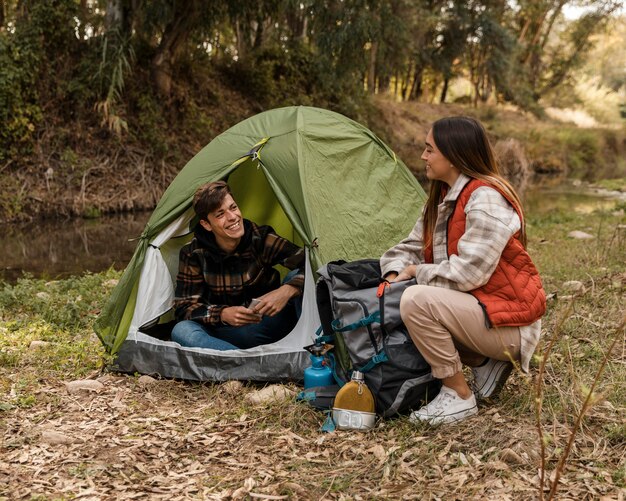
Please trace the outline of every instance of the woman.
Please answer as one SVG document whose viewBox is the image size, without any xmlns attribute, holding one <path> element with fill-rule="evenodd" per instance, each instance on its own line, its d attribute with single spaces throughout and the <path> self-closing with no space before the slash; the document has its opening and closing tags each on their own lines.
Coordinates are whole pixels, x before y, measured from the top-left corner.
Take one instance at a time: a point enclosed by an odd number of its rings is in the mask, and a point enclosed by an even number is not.
<svg viewBox="0 0 626 501">
<path fill-rule="evenodd" d="M 495 396 L 517 362 L 525 372 L 539 339 L 546 298 L 538 273 L 525 249 L 526 236 L 523 212 L 519 198 L 510 184 L 502 177 L 484 129 L 478 121 L 467 117 L 448 117 L 434 123 L 426 138 L 426 147 L 421 157 L 426 163 L 426 174 L 430 181 L 430 190 L 423 214 L 408 237 L 385 253 L 381 259 L 382 274 L 391 282 L 416 278 L 417 285 L 407 288 L 401 299 L 401 316 L 414 343 L 431 366 L 433 376 L 442 380 L 442 391 L 432 402 L 411 414 L 411 419 L 436 424 L 458 421 L 477 413 L 476 396 L 483 398 Z M 473 368 L 475 397 L 462 372 L 462 363 Z"/>
</svg>

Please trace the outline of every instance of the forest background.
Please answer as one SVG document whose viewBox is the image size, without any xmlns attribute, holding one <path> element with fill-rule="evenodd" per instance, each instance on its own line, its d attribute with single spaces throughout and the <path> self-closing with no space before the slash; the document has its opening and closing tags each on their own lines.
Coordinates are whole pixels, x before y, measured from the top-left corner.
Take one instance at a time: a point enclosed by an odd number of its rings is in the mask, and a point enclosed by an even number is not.
<svg viewBox="0 0 626 501">
<path fill-rule="evenodd" d="M 485 122 L 494 139 L 516 138 L 535 172 L 556 172 L 587 180 L 622 177 L 626 171 L 624 127 L 626 112 L 626 25 L 621 1 L 507 0 L 450 1 L 446 0 L 249 0 L 153 0 L 0 0 L 0 221 L 12 221 L 39 216 L 97 216 L 103 213 L 151 208 L 183 165 L 217 134 L 245 118 L 266 109 L 295 104 L 329 107 L 369 126 L 420 176 L 419 150 L 429 123 L 443 114 L 473 114 Z M 549 120 L 549 115 L 570 121 L 568 126 Z"/>
</svg>

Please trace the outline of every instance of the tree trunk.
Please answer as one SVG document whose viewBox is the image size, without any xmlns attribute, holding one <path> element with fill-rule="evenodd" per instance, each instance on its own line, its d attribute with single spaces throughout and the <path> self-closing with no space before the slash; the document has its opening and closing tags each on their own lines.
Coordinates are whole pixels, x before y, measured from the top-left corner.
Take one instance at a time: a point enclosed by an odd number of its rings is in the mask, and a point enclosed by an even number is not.
<svg viewBox="0 0 626 501">
<path fill-rule="evenodd" d="M 417 69 L 416 67 L 414 79 L 412 85 L 411 91 L 409 95 L 409 100 L 416 101 L 420 99 L 423 93 L 422 85 L 423 73 L 423 69 L 421 68 Z"/>
<path fill-rule="evenodd" d="M 256 30 L 254 42 L 253 47 L 255 49 L 259 49 L 263 45 L 265 38 L 265 28 L 264 19 L 259 15 L 256 22 Z"/>
<path fill-rule="evenodd" d="M 390 78 L 387 74 L 383 76 L 379 76 L 378 79 L 378 83 L 377 87 L 380 94 L 386 93 L 389 91 L 390 83 Z"/>
<path fill-rule="evenodd" d="M 370 49 L 370 57 L 368 73 L 367 84 L 369 94 L 374 94 L 376 89 L 376 62 L 378 46 L 378 41 L 372 41 Z"/>
<path fill-rule="evenodd" d="M 4 29 L 5 27 L 6 13 L 5 0 L 0 0 L 0 32 L 5 30 Z"/>
<path fill-rule="evenodd" d="M 85 28 L 87 20 L 88 15 L 87 0 L 80 0 L 79 10 L 80 20 L 79 18 L 80 24 L 78 28 L 78 39 L 83 40 L 85 36 Z M 2 0 L 0 0 L 1 4 Z"/>
<path fill-rule="evenodd" d="M 120 37 L 127 38 L 132 35 L 132 26 L 134 13 L 138 8 L 135 1 L 121 0 L 107 0 L 105 16 L 105 29 L 107 33 L 117 30 Z M 84 21 L 87 17 L 87 6 L 88 2 L 85 0 L 81 0 L 81 4 L 80 11 Z"/>
<path fill-rule="evenodd" d="M 173 65 L 181 49 L 187 41 L 193 25 L 197 22 L 196 1 L 188 1 L 177 5 L 172 21 L 167 24 L 160 43 L 151 62 L 151 69 L 152 79 L 159 94 L 164 97 L 170 97 L 172 82 L 172 71 Z"/>
<path fill-rule="evenodd" d="M 399 71 L 396 69 L 394 76 L 394 96 L 397 97 L 398 95 L 399 76 Z"/>
<path fill-rule="evenodd" d="M 121 29 L 124 23 L 124 19 L 123 0 L 107 0 L 106 10 L 105 17 L 105 28 L 107 32 L 111 31 L 115 29 Z"/>
<path fill-rule="evenodd" d="M 236 39 L 237 54 L 239 62 L 244 61 L 247 57 L 247 49 L 248 45 L 246 42 L 246 35 L 244 31 L 241 26 L 241 23 L 238 19 L 235 23 Z"/>
<path fill-rule="evenodd" d="M 554 10 L 548 23 L 547 27 L 543 36 L 543 41 L 541 42 L 541 46 L 542 50 L 544 50 L 548 40 L 550 34 L 553 28 L 554 24 L 567 0 L 560 0 Z"/>
<path fill-rule="evenodd" d="M 440 103 L 445 103 L 446 98 L 449 85 L 449 77 L 445 76 L 444 79 L 443 86 L 440 98 Z"/>
<path fill-rule="evenodd" d="M 286 17 L 287 21 L 287 25 L 290 36 L 293 40 L 304 40 L 307 34 L 308 22 L 308 17 L 305 9 L 301 9 L 299 5 L 292 5 L 287 11 Z"/>
<path fill-rule="evenodd" d="M 413 62 L 411 61 L 407 69 L 406 76 L 402 83 L 401 88 L 401 97 L 402 101 L 406 101 L 407 97 L 408 86 L 411 79 L 413 67 Z"/>
<path fill-rule="evenodd" d="M 300 39 L 305 39 L 307 35 L 308 29 L 308 16 L 305 14 L 302 21 L 302 28 L 298 37 Z"/>
</svg>

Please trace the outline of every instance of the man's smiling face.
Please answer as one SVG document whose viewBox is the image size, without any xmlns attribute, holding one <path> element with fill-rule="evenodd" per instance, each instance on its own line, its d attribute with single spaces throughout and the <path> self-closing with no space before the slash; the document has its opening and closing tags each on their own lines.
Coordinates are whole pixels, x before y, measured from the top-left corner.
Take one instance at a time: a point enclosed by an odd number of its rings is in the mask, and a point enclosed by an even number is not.
<svg viewBox="0 0 626 501">
<path fill-rule="evenodd" d="M 223 249 L 229 251 L 235 249 L 244 234 L 244 228 L 242 216 L 238 206 L 231 195 L 227 194 L 219 208 L 209 213 L 206 219 L 200 222 L 205 229 L 213 233 L 219 246 Z"/>
</svg>

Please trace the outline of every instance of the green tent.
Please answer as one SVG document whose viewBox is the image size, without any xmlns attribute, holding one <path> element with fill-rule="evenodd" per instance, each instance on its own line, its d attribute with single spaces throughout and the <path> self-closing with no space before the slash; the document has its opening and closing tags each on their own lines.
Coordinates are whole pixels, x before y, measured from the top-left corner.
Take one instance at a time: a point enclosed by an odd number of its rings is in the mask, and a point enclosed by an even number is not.
<svg viewBox="0 0 626 501">
<path fill-rule="evenodd" d="M 186 165 L 167 189 L 143 231 L 134 255 L 96 323 L 96 332 L 109 352 L 117 355 L 118 370 L 202 380 L 246 379 L 269 380 L 300 377 L 308 359 L 302 346 L 310 343 L 319 324 L 315 302 L 313 270 L 332 260 L 376 257 L 408 234 L 418 217 L 425 199 L 424 192 L 408 169 L 380 139 L 365 127 L 339 114 L 323 109 L 297 106 L 267 111 L 245 120 L 215 138 Z M 202 184 L 221 179 L 227 179 L 245 217 L 261 224 L 270 224 L 283 236 L 307 248 L 308 259 L 303 314 L 293 332 L 277 343 L 250 349 L 219 352 L 213 350 L 184 348 L 168 340 L 161 327 L 171 325 L 174 288 L 180 248 L 191 239 L 195 221 L 191 203 L 195 191 Z"/>
</svg>

